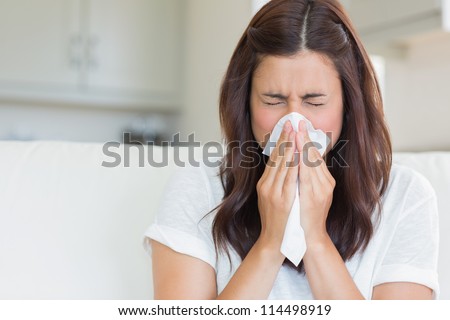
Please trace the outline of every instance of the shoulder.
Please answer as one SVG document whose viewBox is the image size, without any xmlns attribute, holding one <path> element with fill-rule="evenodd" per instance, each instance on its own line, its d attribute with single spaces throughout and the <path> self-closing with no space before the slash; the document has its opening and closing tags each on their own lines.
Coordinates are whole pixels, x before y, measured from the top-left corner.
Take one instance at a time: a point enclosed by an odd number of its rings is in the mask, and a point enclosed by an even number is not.
<svg viewBox="0 0 450 320">
<path fill-rule="evenodd" d="M 177 192 L 186 193 L 204 192 L 209 191 L 207 187 L 209 183 L 207 174 L 204 167 L 201 163 L 198 162 L 193 164 L 185 164 L 181 167 L 176 167 L 171 174 L 169 181 L 167 185 L 169 190 L 174 190 Z"/>
<path fill-rule="evenodd" d="M 388 186 L 382 198 L 384 210 L 383 209 L 384 214 L 397 215 L 397 219 L 402 219 L 407 215 L 414 211 L 420 210 L 429 212 L 433 215 L 437 215 L 436 202 L 436 193 L 428 179 L 423 175 L 417 171 L 409 167 L 394 163 L 392 166 Z"/>
<path fill-rule="evenodd" d="M 388 185 L 387 194 L 399 196 L 405 196 L 424 199 L 424 198 L 435 197 L 435 192 L 431 184 L 427 178 L 422 174 L 415 170 L 409 167 L 402 165 L 394 163 L 392 166 Z"/>
<path fill-rule="evenodd" d="M 391 168 L 390 183 L 402 183 L 409 186 L 417 186 L 417 187 L 421 186 L 425 188 L 431 188 L 431 185 L 425 176 L 417 171 L 407 166 L 397 163 L 393 163 Z"/>
<path fill-rule="evenodd" d="M 194 161 L 191 163 L 187 163 L 182 167 L 178 167 L 174 168 L 166 185 L 163 195 L 163 203 L 166 209 L 163 211 L 170 210 L 174 210 L 174 207 L 182 207 L 184 211 L 192 211 L 198 213 L 211 210 L 217 205 L 223 191 L 219 174 L 219 168 L 218 164 L 206 163 L 202 161 Z"/>
<path fill-rule="evenodd" d="M 206 167 L 204 163 L 191 161 L 191 163 L 186 163 L 182 166 L 174 168 L 168 182 L 165 187 L 153 222 L 146 231 L 145 236 L 158 242 L 166 246 L 179 253 L 185 254 L 197 258 L 206 262 L 215 268 L 215 248 L 211 230 L 213 225 L 215 202 L 212 187 L 218 177 L 213 175 L 214 169 Z M 150 249 L 148 240 L 145 240 L 145 247 L 149 253 Z"/>
</svg>

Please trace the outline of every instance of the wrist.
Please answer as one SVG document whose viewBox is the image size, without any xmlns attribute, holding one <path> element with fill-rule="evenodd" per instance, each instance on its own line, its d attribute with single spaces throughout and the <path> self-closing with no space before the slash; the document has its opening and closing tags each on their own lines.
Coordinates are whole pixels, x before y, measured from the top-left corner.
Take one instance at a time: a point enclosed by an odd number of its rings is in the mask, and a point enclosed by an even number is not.
<svg viewBox="0 0 450 320">
<path fill-rule="evenodd" d="M 309 234 L 305 234 L 305 238 L 307 247 L 310 248 L 318 248 L 318 249 L 322 248 L 326 246 L 331 242 L 332 242 L 331 239 L 326 231 L 314 233 Z"/>
<path fill-rule="evenodd" d="M 281 246 L 282 245 L 277 242 L 268 240 L 263 237 L 259 237 L 255 244 L 253 248 L 254 249 L 260 253 L 263 257 L 267 257 L 269 259 L 273 261 L 278 261 L 281 265 L 285 259 L 284 255 L 282 254 L 280 250 Z"/>
</svg>

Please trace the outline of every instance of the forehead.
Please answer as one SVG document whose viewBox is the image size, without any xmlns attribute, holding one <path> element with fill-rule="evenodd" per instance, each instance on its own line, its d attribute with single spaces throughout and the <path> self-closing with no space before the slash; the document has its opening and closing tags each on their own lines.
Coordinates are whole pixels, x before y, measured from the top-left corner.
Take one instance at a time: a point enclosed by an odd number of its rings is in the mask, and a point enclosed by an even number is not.
<svg viewBox="0 0 450 320">
<path fill-rule="evenodd" d="M 292 87 L 296 86 L 305 90 L 331 90 L 335 87 L 340 85 L 340 77 L 332 61 L 326 56 L 310 51 L 299 53 L 293 56 L 268 56 L 262 57 L 260 62 L 253 75 L 253 81 L 255 85 L 265 90 L 279 90 L 291 91 Z"/>
</svg>

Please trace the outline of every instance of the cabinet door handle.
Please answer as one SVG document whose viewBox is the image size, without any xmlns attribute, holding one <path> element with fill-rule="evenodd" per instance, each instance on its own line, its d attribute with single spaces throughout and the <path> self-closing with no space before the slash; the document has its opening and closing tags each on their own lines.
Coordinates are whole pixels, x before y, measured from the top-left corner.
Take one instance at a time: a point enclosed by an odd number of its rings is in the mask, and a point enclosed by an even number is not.
<svg viewBox="0 0 450 320">
<path fill-rule="evenodd" d="M 82 66 L 82 39 L 81 35 L 73 35 L 70 37 L 69 44 L 69 63 L 72 68 L 79 70 Z"/>
<path fill-rule="evenodd" d="M 99 65 L 98 59 L 96 59 L 95 54 L 97 48 L 100 42 L 100 40 L 98 36 L 92 35 L 94 36 L 90 36 L 88 40 L 87 51 L 88 68 L 92 70 L 94 69 L 98 69 Z"/>
</svg>

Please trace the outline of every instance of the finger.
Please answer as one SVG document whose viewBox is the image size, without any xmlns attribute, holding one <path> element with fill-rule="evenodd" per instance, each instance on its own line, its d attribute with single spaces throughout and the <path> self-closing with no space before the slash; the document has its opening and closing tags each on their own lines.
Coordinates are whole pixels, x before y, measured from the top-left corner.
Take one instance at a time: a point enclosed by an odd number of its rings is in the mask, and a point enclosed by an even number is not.
<svg viewBox="0 0 450 320">
<path fill-rule="evenodd" d="M 301 193 L 308 193 L 316 196 L 320 198 L 325 193 L 327 193 L 330 187 L 334 190 L 334 180 L 326 167 L 326 163 L 322 158 L 319 151 L 313 144 L 306 129 L 306 125 L 299 123 L 299 133 L 298 138 L 299 142 L 302 146 L 302 161 L 300 164 L 300 169 L 299 178 L 301 182 L 300 185 Z"/>
<path fill-rule="evenodd" d="M 268 162 L 267 162 L 265 170 L 261 178 L 266 178 L 271 168 L 275 167 L 276 163 L 276 161 L 275 161 L 278 157 L 278 152 L 279 154 L 278 148 L 280 144 L 285 138 L 286 134 L 287 135 L 290 128 L 289 127 L 290 123 L 286 122 L 281 133 L 276 145 L 269 156 Z M 292 129 L 292 124 L 291 127 Z"/>
<path fill-rule="evenodd" d="M 296 135 L 296 145 L 301 147 L 297 147 L 297 148 L 299 152 L 299 156 L 298 175 L 301 183 L 307 183 L 309 179 L 309 175 L 310 175 L 307 165 L 308 161 L 306 158 L 307 156 L 307 152 L 305 147 L 304 149 L 304 140 L 300 131 Z"/>
<path fill-rule="evenodd" d="M 322 157 L 310 138 L 306 128 L 306 123 L 302 122 L 304 123 L 299 123 L 299 130 L 301 134 L 300 140 L 303 142 L 304 146 L 303 162 L 306 168 L 303 180 L 308 179 L 312 182 L 315 177 L 323 184 L 328 185 L 334 185 L 334 179 L 326 166 L 326 162 Z"/>
<path fill-rule="evenodd" d="M 323 175 L 330 184 L 335 184 L 335 180 L 328 168 L 325 159 L 322 164 L 317 168 L 320 169 L 321 169 Z"/>
<path fill-rule="evenodd" d="M 264 176 L 268 183 L 273 183 L 274 180 L 283 160 L 287 150 L 286 150 L 292 142 L 289 143 L 289 135 L 293 130 L 291 123 L 287 121 L 284 126 L 280 137 L 277 142 L 276 148 L 275 148 L 270 156 L 268 164 L 266 166 L 265 172 L 265 176 Z"/>
<path fill-rule="evenodd" d="M 320 169 L 321 174 L 319 174 L 321 178 L 325 178 L 330 184 L 334 184 L 335 181 L 334 178 L 329 171 L 327 167 L 326 162 L 323 158 L 318 149 L 314 145 L 311 140 L 308 132 L 306 128 L 306 124 L 302 119 L 303 124 L 299 123 L 299 129 L 304 135 L 304 142 L 307 147 L 308 157 L 308 162 L 312 164 L 312 166 L 317 166 L 317 169 Z"/>
<path fill-rule="evenodd" d="M 299 164 L 299 160 L 298 153 L 295 153 L 295 144 L 294 147 L 294 152 L 292 156 L 292 161 L 288 169 L 288 171 L 286 175 L 283 187 L 283 194 L 289 195 L 292 191 L 293 196 L 295 193 L 299 178 L 298 172 Z M 295 132 L 294 134 L 294 142 L 295 140 Z"/>
<path fill-rule="evenodd" d="M 319 166 L 311 170 L 310 176 L 310 180 L 312 188 L 313 194 L 320 196 L 329 188 L 331 184 L 330 182 L 325 175 L 322 169 L 322 165 Z"/>
<path fill-rule="evenodd" d="M 292 130 L 289 135 L 284 154 L 283 158 L 280 163 L 273 183 L 275 188 L 278 190 L 289 190 L 296 181 L 297 180 L 296 167 L 294 160 L 295 144 L 295 132 Z M 286 187 L 289 189 L 285 189 L 285 184 L 289 184 Z"/>
<path fill-rule="evenodd" d="M 302 148 L 306 153 L 307 151 L 307 157 L 304 159 L 307 159 L 309 164 L 311 164 L 315 166 L 322 163 L 323 161 L 322 157 L 320 153 L 312 140 L 310 139 L 309 134 L 306 127 L 306 123 L 303 119 L 299 123 L 299 128 L 298 128 L 301 135 L 300 139 L 302 144 Z"/>
</svg>

